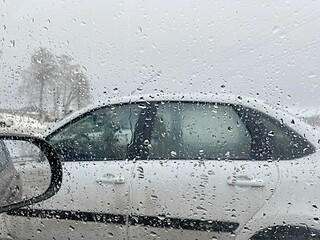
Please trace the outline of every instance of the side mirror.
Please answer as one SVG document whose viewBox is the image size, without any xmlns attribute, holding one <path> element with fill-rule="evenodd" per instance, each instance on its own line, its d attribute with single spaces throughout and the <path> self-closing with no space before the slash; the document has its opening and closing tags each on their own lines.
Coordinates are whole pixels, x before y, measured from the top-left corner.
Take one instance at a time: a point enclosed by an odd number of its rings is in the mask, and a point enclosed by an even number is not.
<svg viewBox="0 0 320 240">
<path fill-rule="evenodd" d="M 44 140 L 36 137 L 26 135 L 6 134 L 0 134 L 0 213 L 26 206 L 48 199 L 57 193 L 61 187 L 62 179 L 62 168 L 61 163 L 57 154 L 51 145 Z"/>
</svg>

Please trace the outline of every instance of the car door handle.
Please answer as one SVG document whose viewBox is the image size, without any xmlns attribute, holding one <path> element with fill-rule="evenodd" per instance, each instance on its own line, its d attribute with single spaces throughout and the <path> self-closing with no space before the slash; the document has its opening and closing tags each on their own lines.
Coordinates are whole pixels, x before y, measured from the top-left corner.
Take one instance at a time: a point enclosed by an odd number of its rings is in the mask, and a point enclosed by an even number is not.
<svg viewBox="0 0 320 240">
<path fill-rule="evenodd" d="M 96 180 L 97 183 L 102 184 L 123 184 L 127 181 L 126 180 L 125 178 L 116 176 L 112 174 L 104 174 L 106 175 L 102 175 L 104 176 Z"/>
<path fill-rule="evenodd" d="M 238 176 L 236 177 L 229 177 L 227 180 L 227 184 L 231 186 L 252 187 L 264 187 L 265 185 L 264 181 L 260 179 L 253 179 L 246 176 Z"/>
</svg>

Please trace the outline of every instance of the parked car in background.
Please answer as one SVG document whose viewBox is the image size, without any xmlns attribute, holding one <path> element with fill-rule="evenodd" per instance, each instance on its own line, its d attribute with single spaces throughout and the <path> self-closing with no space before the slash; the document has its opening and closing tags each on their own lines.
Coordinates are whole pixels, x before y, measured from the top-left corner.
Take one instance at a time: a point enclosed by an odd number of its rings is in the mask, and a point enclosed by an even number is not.
<svg viewBox="0 0 320 240">
<path fill-rule="evenodd" d="M 0 140 L 0 182 L 1 180 L 0 189 L 0 207 L 3 206 L 7 205 L 11 203 L 18 202 L 22 200 L 22 184 L 20 176 L 13 164 L 10 154 L 6 146 L 2 140 Z"/>
<path fill-rule="evenodd" d="M 280 239 L 311 239 L 320 237 L 319 211 L 320 194 L 319 133 L 309 125 L 275 107 L 255 99 L 237 96 L 194 94 L 173 94 L 133 96 L 108 101 L 105 105 L 98 105 L 86 108 L 61 121 L 43 137 L 54 146 L 63 161 L 65 175 L 60 193 L 30 210 L 24 209 L 5 216 L 6 225 L 11 236 L 18 239 L 28 239 L 38 236 L 44 239 L 101 239 L 105 238 L 122 239 Z"/>
<path fill-rule="evenodd" d="M 0 116 L 0 127 L 2 128 L 7 127 L 11 127 L 13 125 L 13 121 L 5 118 L 5 117 Z"/>
<path fill-rule="evenodd" d="M 20 134 L 8 134 L 0 133 L 0 213 L 11 212 L 19 208 L 38 203 L 51 197 L 59 191 L 62 179 L 62 169 L 61 162 L 52 146 L 42 139 L 33 136 Z M 3 214 L 1 214 L 0 225 L 0 239 L 11 239 L 3 222 Z M 41 162 L 37 161 L 41 155 Z"/>
</svg>

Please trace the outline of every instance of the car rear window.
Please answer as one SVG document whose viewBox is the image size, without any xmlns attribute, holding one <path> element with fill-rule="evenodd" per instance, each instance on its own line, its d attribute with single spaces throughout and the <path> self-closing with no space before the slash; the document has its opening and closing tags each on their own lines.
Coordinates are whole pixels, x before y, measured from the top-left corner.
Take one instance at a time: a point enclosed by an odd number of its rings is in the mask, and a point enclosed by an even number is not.
<svg viewBox="0 0 320 240">
<path fill-rule="evenodd" d="M 247 126 L 250 133 L 253 137 L 252 148 L 252 155 L 253 159 L 258 160 L 274 159 L 275 160 L 289 160 L 304 157 L 315 152 L 315 147 L 302 136 L 288 126 L 273 118 L 263 113 L 253 109 L 240 106 L 235 106 L 235 108 L 238 113 Z"/>
</svg>

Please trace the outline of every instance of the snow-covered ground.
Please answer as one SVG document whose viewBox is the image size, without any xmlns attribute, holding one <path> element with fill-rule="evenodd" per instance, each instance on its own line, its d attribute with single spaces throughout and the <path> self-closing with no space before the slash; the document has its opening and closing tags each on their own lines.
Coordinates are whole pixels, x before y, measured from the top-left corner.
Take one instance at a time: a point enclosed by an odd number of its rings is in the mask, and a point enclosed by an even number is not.
<svg viewBox="0 0 320 240">
<path fill-rule="evenodd" d="M 318 107 L 313 107 L 293 106 L 280 106 L 278 107 L 286 112 L 287 112 L 296 117 L 301 119 L 311 125 L 317 128 L 320 128 L 320 106 Z"/>
<path fill-rule="evenodd" d="M 283 108 L 290 113 L 296 116 L 303 117 L 309 117 L 316 116 L 320 115 L 320 106 L 318 107 L 310 107 L 292 106 L 288 106 Z"/>
<path fill-rule="evenodd" d="M 320 128 L 320 108 L 314 107 L 311 107 L 307 108 L 301 108 L 300 111 L 297 112 L 297 115 L 301 118 L 306 122 L 311 125 L 315 127 Z"/>
<path fill-rule="evenodd" d="M 0 127 L 0 133 L 18 133 L 23 134 L 38 135 L 44 132 L 50 124 L 50 123 L 41 122 L 36 119 L 26 115 L 21 114 L 5 113 L 0 113 L 0 117 L 9 121 L 12 122 L 12 125 L 7 127 Z"/>
</svg>

